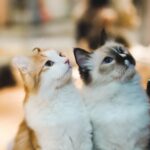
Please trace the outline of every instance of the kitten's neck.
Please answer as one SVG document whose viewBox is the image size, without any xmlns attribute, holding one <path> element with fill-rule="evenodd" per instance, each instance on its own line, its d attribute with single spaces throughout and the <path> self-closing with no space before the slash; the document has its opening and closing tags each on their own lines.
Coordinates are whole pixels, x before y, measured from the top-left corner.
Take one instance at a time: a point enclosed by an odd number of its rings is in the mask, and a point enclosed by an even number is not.
<svg viewBox="0 0 150 150">
<path fill-rule="evenodd" d="M 29 96 L 26 97 L 27 101 L 34 99 L 41 99 L 43 102 L 43 100 L 46 101 L 50 101 L 54 100 L 57 96 L 63 94 L 61 95 L 65 95 L 62 93 L 65 91 L 71 92 L 69 91 L 72 90 L 74 86 L 71 80 L 68 80 L 66 83 L 60 86 L 54 84 L 51 86 L 47 88 L 46 87 L 40 88 L 39 89 L 37 92 L 30 92 L 25 94 Z"/>
<path fill-rule="evenodd" d="M 106 102 L 107 100 L 105 99 L 112 99 L 118 95 L 124 93 L 131 93 L 135 90 L 136 90 L 141 89 L 140 80 L 139 76 L 138 75 L 137 73 L 130 81 L 122 83 L 123 82 L 118 82 L 114 81 L 106 84 L 97 85 L 85 86 L 83 89 L 83 94 L 85 98 L 85 100 L 92 101 L 99 101 L 100 98 L 102 102 L 103 101 Z M 136 86 L 136 89 L 135 88 Z"/>
<path fill-rule="evenodd" d="M 56 88 L 56 92 L 60 95 L 62 94 L 64 97 L 64 92 L 67 93 L 73 92 L 75 88 L 73 83 L 74 82 L 70 81 L 68 83 L 58 88 Z"/>
<path fill-rule="evenodd" d="M 115 82 L 112 82 L 108 84 L 99 85 L 95 85 L 87 86 L 83 87 L 83 90 L 82 90 L 85 101 L 88 105 L 88 103 L 94 103 L 92 102 L 96 101 L 94 102 L 99 101 L 103 102 L 102 101 L 106 102 L 106 96 L 108 99 L 112 99 L 112 95 L 113 97 L 115 92 L 116 93 L 118 92 L 120 88 L 120 84 L 119 84 Z"/>
</svg>

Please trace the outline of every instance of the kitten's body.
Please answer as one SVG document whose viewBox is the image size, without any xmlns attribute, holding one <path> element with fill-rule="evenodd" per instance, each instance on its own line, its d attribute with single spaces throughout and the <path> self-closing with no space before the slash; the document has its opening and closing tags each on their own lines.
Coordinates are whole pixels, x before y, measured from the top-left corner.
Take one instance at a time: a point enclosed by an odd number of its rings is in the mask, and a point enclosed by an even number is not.
<svg viewBox="0 0 150 150">
<path fill-rule="evenodd" d="M 133 58 L 127 50 L 119 44 L 113 43 L 108 43 L 97 50 L 93 53 L 88 53 L 80 49 L 75 49 L 75 54 L 77 62 L 79 66 L 80 73 L 85 85 L 83 89 L 83 95 L 85 99 L 85 103 L 89 112 L 93 127 L 93 134 L 94 148 L 97 150 L 147 150 L 148 142 L 150 135 L 149 127 L 150 123 L 150 118 L 149 111 L 150 107 L 148 102 L 148 98 L 145 92 L 142 88 L 140 84 L 140 79 L 134 68 L 135 62 Z"/>
<path fill-rule="evenodd" d="M 24 66 L 28 62 L 22 62 L 24 65 L 17 68 L 21 69 L 24 80 L 27 93 L 25 102 L 24 106 L 25 114 L 25 119 L 27 126 L 22 130 L 17 133 L 23 135 L 23 132 L 26 132 L 28 139 L 22 138 L 22 141 L 30 145 L 29 148 L 24 145 L 21 150 L 30 150 L 28 149 L 38 150 L 92 150 L 91 135 L 91 128 L 90 123 L 86 114 L 84 106 L 80 97 L 71 80 L 71 72 L 69 62 L 66 58 L 60 55 L 60 56 L 54 51 L 45 51 L 39 53 L 37 57 L 34 66 L 33 60 L 30 65 L 33 67 Z M 31 143 L 27 142 L 31 140 Z"/>
<path fill-rule="evenodd" d="M 91 130 L 87 120 L 86 119 L 85 111 L 82 106 L 79 95 L 78 94 L 72 84 L 73 83 L 69 83 L 62 88 L 63 89 L 58 89 L 54 92 L 53 89 L 49 89 L 50 91 L 48 95 L 48 98 L 44 97 L 45 93 L 43 91 L 42 95 L 35 96 L 31 96 L 28 101 L 29 101 L 25 106 L 25 113 L 26 119 L 30 128 L 34 129 L 35 133 L 38 138 L 39 145 L 42 145 L 41 149 L 46 150 L 78 150 L 78 149 L 82 150 L 91 149 L 91 142 L 89 137 L 90 131 Z M 87 126 L 84 125 L 86 124 Z"/>
<path fill-rule="evenodd" d="M 90 116 L 93 123 L 94 135 L 94 141 L 96 144 L 96 149 L 109 150 L 143 150 L 149 138 L 149 131 L 148 127 L 150 119 L 148 113 L 149 106 L 147 102 L 147 96 L 145 95 L 145 91 L 140 88 L 139 83 L 135 77 L 130 83 L 122 84 L 111 83 L 110 85 L 102 85 L 98 87 L 92 88 L 92 93 L 90 87 L 85 88 L 84 93 L 85 98 L 85 102 L 87 106 L 90 113 Z"/>
</svg>

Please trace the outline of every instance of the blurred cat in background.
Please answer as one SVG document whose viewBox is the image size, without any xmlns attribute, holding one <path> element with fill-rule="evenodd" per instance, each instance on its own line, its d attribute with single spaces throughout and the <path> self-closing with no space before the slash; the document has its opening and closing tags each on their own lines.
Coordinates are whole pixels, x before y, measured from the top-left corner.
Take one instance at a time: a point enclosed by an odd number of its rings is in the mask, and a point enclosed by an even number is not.
<svg viewBox="0 0 150 150">
<path fill-rule="evenodd" d="M 92 150 L 91 133 L 91 126 L 83 104 L 81 98 L 73 84 L 71 80 L 71 66 L 69 60 L 65 56 L 58 52 L 54 50 L 47 50 L 35 49 L 39 52 L 32 56 L 26 57 L 28 56 L 14 58 L 13 62 L 20 72 L 23 80 L 26 94 L 24 102 L 24 119 L 19 128 L 15 141 L 14 146 L 14 150 L 73 150 Z"/>
<path fill-rule="evenodd" d="M 109 34 L 110 37 L 115 38 L 118 42 L 122 43 L 128 47 L 130 46 L 133 40 L 133 39 L 129 38 L 131 33 L 132 33 L 134 28 L 135 30 L 139 25 L 139 18 L 135 7 L 132 0 L 84 0 L 82 3 L 82 8 L 84 5 L 84 11 L 81 12 L 78 16 L 76 30 L 76 39 L 79 46 L 80 47 L 84 48 L 87 50 L 93 50 L 98 48 L 99 35 L 103 27 L 104 27 Z M 81 8 L 77 9 L 76 7 L 76 12 L 82 10 Z"/>
</svg>

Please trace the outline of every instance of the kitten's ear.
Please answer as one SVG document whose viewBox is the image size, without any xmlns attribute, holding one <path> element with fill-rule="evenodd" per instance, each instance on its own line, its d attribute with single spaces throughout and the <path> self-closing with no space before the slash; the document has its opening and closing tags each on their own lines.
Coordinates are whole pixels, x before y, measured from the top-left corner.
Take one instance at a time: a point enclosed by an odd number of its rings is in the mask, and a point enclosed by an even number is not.
<svg viewBox="0 0 150 150">
<path fill-rule="evenodd" d="M 108 39 L 107 34 L 105 28 L 102 28 L 101 32 L 100 33 L 100 37 L 99 42 L 100 40 L 99 46 L 101 46 L 105 44 Z"/>
<path fill-rule="evenodd" d="M 17 68 L 21 73 L 25 74 L 29 72 L 29 67 L 30 61 L 28 57 L 22 56 L 17 57 L 13 58 L 12 62 L 13 66 Z"/>
<path fill-rule="evenodd" d="M 99 30 L 95 32 L 97 33 L 93 32 L 94 33 L 90 35 L 88 41 L 89 39 L 88 43 L 89 41 L 89 47 L 91 50 L 95 50 L 101 46 L 105 44 L 108 39 L 108 38 L 105 28 L 102 28 Z"/>
<path fill-rule="evenodd" d="M 38 54 L 43 50 L 41 49 L 37 47 L 36 47 L 31 51 L 35 54 Z"/>
<path fill-rule="evenodd" d="M 87 60 L 90 58 L 91 53 L 88 52 L 83 49 L 79 48 L 74 48 L 74 54 L 76 62 L 80 68 L 82 68 L 86 67 Z"/>
</svg>

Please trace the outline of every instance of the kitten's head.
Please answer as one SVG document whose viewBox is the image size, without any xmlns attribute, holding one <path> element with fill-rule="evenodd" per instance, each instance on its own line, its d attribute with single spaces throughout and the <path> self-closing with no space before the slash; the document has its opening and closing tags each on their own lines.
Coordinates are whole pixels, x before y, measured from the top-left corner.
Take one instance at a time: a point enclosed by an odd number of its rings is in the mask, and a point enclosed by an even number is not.
<svg viewBox="0 0 150 150">
<path fill-rule="evenodd" d="M 17 57 L 13 59 L 13 62 L 20 72 L 24 82 L 25 88 L 30 92 L 36 91 L 41 88 L 45 89 L 49 88 L 48 89 L 53 86 L 59 88 L 57 87 L 61 86 L 71 79 L 71 67 L 68 58 L 67 58 L 60 53 L 54 50 L 44 50 L 36 49 L 38 52 L 35 54 L 31 56 L 29 56 Z"/>
<path fill-rule="evenodd" d="M 91 83 L 105 84 L 109 83 L 113 81 L 120 82 L 125 81 L 129 81 L 135 74 L 135 61 L 134 59 L 127 49 L 122 45 L 115 42 L 109 42 L 107 43 L 106 43 L 102 46 L 96 50 L 92 53 L 90 53 L 84 50 L 79 48 L 75 48 L 74 51 L 75 58 L 77 63 L 79 67 L 79 70 L 81 77 L 83 80 L 85 84 L 93 84 Z"/>
</svg>

